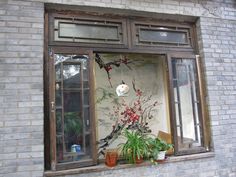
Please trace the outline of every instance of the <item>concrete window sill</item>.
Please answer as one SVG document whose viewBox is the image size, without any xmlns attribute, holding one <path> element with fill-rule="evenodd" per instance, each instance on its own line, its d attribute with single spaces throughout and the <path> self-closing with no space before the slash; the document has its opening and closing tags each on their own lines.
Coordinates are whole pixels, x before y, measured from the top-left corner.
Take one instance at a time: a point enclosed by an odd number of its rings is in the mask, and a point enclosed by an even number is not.
<svg viewBox="0 0 236 177">
<path fill-rule="evenodd" d="M 44 174 L 45 177 L 50 177 L 68 175 L 82 174 L 84 173 L 99 172 L 109 170 L 114 170 L 127 168 L 131 168 L 147 166 L 153 165 L 148 161 L 146 161 L 144 162 L 136 165 L 130 164 L 119 164 L 118 162 L 118 165 L 114 167 L 108 167 L 103 163 L 100 164 L 95 166 L 81 168 L 73 169 L 58 171 L 45 171 Z M 183 161 L 190 160 L 214 157 L 214 152 L 206 152 L 208 153 L 203 153 L 190 155 L 178 156 L 173 156 L 169 157 L 163 162 L 161 163 L 167 163 Z"/>
</svg>

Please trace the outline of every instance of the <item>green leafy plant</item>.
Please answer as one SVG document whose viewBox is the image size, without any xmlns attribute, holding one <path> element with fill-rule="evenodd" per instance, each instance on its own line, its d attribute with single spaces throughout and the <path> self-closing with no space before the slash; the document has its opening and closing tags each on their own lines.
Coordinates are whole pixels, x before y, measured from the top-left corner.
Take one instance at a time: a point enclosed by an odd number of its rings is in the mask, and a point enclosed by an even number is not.
<svg viewBox="0 0 236 177">
<path fill-rule="evenodd" d="M 138 160 L 148 156 L 149 147 L 148 146 L 147 141 L 147 137 L 142 133 L 138 131 L 130 131 L 126 129 L 125 129 L 123 133 L 124 137 L 127 139 L 125 143 L 120 144 L 122 148 L 122 154 L 125 159 L 130 163 L 131 163 L 135 164 L 137 161 Z"/>
<path fill-rule="evenodd" d="M 80 135 L 82 131 L 82 125 L 81 120 L 77 112 L 68 112 L 66 113 L 65 114 L 65 119 L 64 117 L 65 122 L 64 127 L 65 134 L 71 135 L 75 134 L 73 135 Z"/>
<path fill-rule="evenodd" d="M 147 141 L 148 141 L 149 149 L 150 152 L 152 157 L 156 158 L 158 155 L 160 151 L 166 151 L 174 147 L 173 146 L 173 145 L 166 142 L 167 141 L 162 140 L 159 138 L 155 138 L 149 137 Z"/>
</svg>

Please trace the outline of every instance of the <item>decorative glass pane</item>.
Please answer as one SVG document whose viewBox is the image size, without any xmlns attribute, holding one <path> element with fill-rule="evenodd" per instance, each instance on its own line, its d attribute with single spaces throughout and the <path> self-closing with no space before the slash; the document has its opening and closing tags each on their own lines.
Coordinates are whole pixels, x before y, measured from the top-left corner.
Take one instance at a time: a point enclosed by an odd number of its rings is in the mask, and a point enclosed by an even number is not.
<svg viewBox="0 0 236 177">
<path fill-rule="evenodd" d="M 186 150 L 190 148 L 202 145 L 200 134 L 199 115 L 199 103 L 197 99 L 197 80 L 196 67 L 195 60 L 191 59 L 172 59 L 173 76 L 174 96 L 177 101 L 175 104 L 176 119 L 179 150 Z"/>
<path fill-rule="evenodd" d="M 175 43 L 186 44 L 187 42 L 187 33 L 185 32 L 178 32 L 170 31 L 158 30 L 140 29 L 140 31 L 139 36 L 140 36 L 139 40 L 145 42 L 150 42 L 167 43 Z"/>
<path fill-rule="evenodd" d="M 68 19 L 55 19 L 54 24 L 54 40 L 57 41 L 73 42 L 90 43 L 107 43 L 122 44 L 123 42 L 123 35 L 122 22 L 112 22 L 100 20 L 99 21 L 93 20 L 84 20 L 76 19 L 72 20 Z"/>
<path fill-rule="evenodd" d="M 115 26 L 103 26 L 93 25 L 79 24 L 59 23 L 59 37 L 79 38 L 86 39 L 103 39 L 118 40 L 118 28 Z"/>
</svg>

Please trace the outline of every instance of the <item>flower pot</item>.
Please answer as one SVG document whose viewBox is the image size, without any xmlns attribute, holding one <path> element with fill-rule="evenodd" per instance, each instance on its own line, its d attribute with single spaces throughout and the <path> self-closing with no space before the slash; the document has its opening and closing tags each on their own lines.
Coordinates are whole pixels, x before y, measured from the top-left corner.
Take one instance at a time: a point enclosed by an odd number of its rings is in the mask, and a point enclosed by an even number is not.
<svg viewBox="0 0 236 177">
<path fill-rule="evenodd" d="M 143 157 L 140 156 L 139 159 L 136 155 L 135 162 L 137 164 L 139 164 L 143 162 Z"/>
<path fill-rule="evenodd" d="M 156 160 L 165 160 L 165 157 L 166 151 L 160 151 L 157 156 Z"/>
<path fill-rule="evenodd" d="M 106 153 L 105 160 L 105 164 L 110 167 L 113 167 L 117 165 L 118 153 L 115 151 L 109 151 L 107 152 Z"/>
</svg>

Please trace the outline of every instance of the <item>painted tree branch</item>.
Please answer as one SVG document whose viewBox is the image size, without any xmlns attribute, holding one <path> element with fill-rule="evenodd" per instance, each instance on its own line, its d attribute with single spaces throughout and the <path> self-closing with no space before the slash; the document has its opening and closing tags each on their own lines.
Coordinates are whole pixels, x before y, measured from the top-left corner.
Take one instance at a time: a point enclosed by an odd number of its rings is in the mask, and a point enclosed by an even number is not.
<svg viewBox="0 0 236 177">
<path fill-rule="evenodd" d="M 130 70 L 132 69 L 128 64 L 132 63 L 132 61 L 131 61 L 125 56 L 122 57 L 118 60 L 116 60 L 106 63 L 102 60 L 101 56 L 97 53 L 95 55 L 95 60 L 98 65 L 99 65 L 100 69 L 104 69 L 106 71 L 109 83 L 112 88 L 112 86 L 110 72 L 111 71 L 113 67 L 120 67 L 121 64 L 123 64 L 129 68 Z"/>
<path fill-rule="evenodd" d="M 148 97 L 143 98 L 143 93 L 138 88 L 137 90 L 134 85 L 136 92 L 137 99 L 131 102 L 129 105 L 125 103 L 125 100 L 123 99 L 121 104 L 118 105 L 113 107 L 114 109 L 114 113 L 110 114 L 110 116 L 116 117 L 116 120 L 112 130 L 105 138 L 101 139 L 98 141 L 99 155 L 104 154 L 104 150 L 116 139 L 118 138 L 124 128 L 130 129 L 134 129 L 143 133 L 147 133 L 151 131 L 148 125 L 147 120 L 149 120 L 153 118 L 152 111 L 157 105 L 157 100 L 153 103 L 148 104 L 151 100 L 151 96 L 146 96 Z"/>
</svg>

